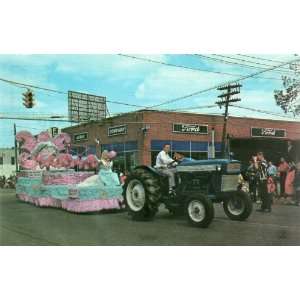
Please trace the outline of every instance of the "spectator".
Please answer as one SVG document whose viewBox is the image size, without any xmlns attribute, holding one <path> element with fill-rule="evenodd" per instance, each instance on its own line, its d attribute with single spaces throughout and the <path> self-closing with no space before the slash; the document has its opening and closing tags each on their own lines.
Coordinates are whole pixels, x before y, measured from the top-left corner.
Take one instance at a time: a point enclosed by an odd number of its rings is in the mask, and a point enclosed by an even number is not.
<svg viewBox="0 0 300 300">
<path fill-rule="evenodd" d="M 300 202 L 300 160 L 296 165 L 296 172 L 294 182 L 294 187 L 295 191 L 294 198 L 294 204 L 297 206 L 299 206 Z"/>
<path fill-rule="evenodd" d="M 246 172 L 246 176 L 248 179 L 249 184 L 249 188 L 250 196 L 253 202 L 257 202 L 257 186 L 258 184 L 257 171 L 255 168 L 254 163 L 252 158 L 249 162 L 249 167 L 248 167 Z"/>
<path fill-rule="evenodd" d="M 285 194 L 285 184 L 287 173 L 289 169 L 289 165 L 288 164 L 283 157 L 280 159 L 280 163 L 278 167 L 278 170 L 280 178 L 280 195 L 282 198 Z"/>
<path fill-rule="evenodd" d="M 288 162 L 296 162 L 297 160 L 297 152 L 295 147 L 290 140 L 289 142 L 288 140 L 288 146 L 287 153 L 288 151 L 287 158 Z"/>
<path fill-rule="evenodd" d="M 261 198 L 262 204 L 261 203 L 261 208 L 256 211 L 265 212 L 271 212 L 271 200 L 268 194 L 267 179 L 267 165 L 263 152 L 258 152 L 256 157 L 254 157 L 254 165 L 256 170 L 257 170 L 259 177 L 259 181 L 258 185 L 259 189 L 259 194 Z"/>
<path fill-rule="evenodd" d="M 267 198 L 268 196 L 268 201 L 273 204 L 274 196 L 274 195 L 276 192 L 276 184 L 272 176 L 269 176 L 267 180 L 267 187 L 268 193 Z"/>
<path fill-rule="evenodd" d="M 269 177 L 272 177 L 272 184 L 274 185 L 275 189 L 274 193 L 277 195 L 278 195 L 277 186 L 277 167 L 274 165 L 273 164 L 271 160 L 270 162 L 269 160 L 268 165 L 267 173 Z"/>
<path fill-rule="evenodd" d="M 290 205 L 288 204 L 293 204 L 292 199 L 294 195 L 294 182 L 296 170 L 295 165 L 292 163 L 289 164 L 289 169 L 287 173 L 285 184 L 285 199 L 284 203 Z"/>
<path fill-rule="evenodd" d="M 122 187 L 124 185 L 127 177 L 127 175 L 122 172 L 120 174 L 120 180 Z"/>
<path fill-rule="evenodd" d="M 249 186 L 247 182 L 242 174 L 240 174 L 238 178 L 238 190 L 244 191 L 244 192 L 248 193 L 249 191 Z"/>
<path fill-rule="evenodd" d="M 275 177 L 276 177 L 277 171 L 277 169 L 275 165 L 273 165 L 272 161 L 270 161 L 268 162 L 268 166 L 267 170 L 268 176 Z"/>
</svg>

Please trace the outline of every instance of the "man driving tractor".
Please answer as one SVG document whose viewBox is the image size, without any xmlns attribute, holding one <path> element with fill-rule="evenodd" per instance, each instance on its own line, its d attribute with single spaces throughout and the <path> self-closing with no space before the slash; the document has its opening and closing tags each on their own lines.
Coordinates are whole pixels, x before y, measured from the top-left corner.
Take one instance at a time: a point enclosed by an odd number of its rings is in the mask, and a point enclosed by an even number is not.
<svg viewBox="0 0 300 300">
<path fill-rule="evenodd" d="M 156 159 L 156 163 L 155 168 L 159 170 L 162 173 L 168 176 L 169 182 L 169 192 L 170 194 L 174 193 L 175 183 L 175 178 L 176 168 L 174 168 L 177 164 L 178 163 L 169 156 L 170 150 L 170 144 L 164 144 L 163 146 L 163 150 L 159 152 Z"/>
</svg>

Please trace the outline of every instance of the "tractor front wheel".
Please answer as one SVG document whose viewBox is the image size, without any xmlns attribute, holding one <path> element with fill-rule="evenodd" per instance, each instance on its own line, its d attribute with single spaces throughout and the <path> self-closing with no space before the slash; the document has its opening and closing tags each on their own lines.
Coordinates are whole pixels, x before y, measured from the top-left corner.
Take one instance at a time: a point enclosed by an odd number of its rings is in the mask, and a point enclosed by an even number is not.
<svg viewBox="0 0 300 300">
<path fill-rule="evenodd" d="M 247 219 L 250 215 L 252 211 L 253 205 L 252 201 L 247 193 L 241 190 L 231 193 L 227 196 L 226 197 L 223 202 L 223 207 L 226 215 L 232 220 L 242 221 Z"/>
<path fill-rule="evenodd" d="M 208 198 L 203 195 L 196 195 L 189 197 L 186 203 L 186 213 L 188 221 L 193 226 L 205 228 L 209 226 L 212 221 L 214 217 L 214 207 L 212 202 Z"/>
</svg>

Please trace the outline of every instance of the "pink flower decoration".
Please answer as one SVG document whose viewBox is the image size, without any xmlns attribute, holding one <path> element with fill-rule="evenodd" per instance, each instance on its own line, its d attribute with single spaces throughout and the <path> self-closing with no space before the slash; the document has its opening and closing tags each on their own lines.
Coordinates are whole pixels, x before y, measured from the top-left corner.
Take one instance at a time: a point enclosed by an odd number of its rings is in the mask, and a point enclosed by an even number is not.
<svg viewBox="0 0 300 300">
<path fill-rule="evenodd" d="M 48 131 L 44 131 L 40 133 L 37 138 L 37 142 L 46 142 L 50 140 L 51 139 L 50 135 Z"/>
<path fill-rule="evenodd" d="M 19 142 L 24 143 L 21 145 L 21 149 L 30 152 L 33 150 L 37 143 L 36 139 L 34 138 L 30 132 L 26 131 L 21 131 L 16 134 L 16 140 Z"/>
<path fill-rule="evenodd" d="M 28 138 L 33 138 L 33 137 L 31 133 L 27 131 L 21 131 L 17 133 L 16 136 L 16 140 L 20 142 L 23 141 L 24 141 Z"/>
<path fill-rule="evenodd" d="M 38 163 L 34 160 L 26 160 L 22 165 L 22 167 L 26 169 L 35 170 L 38 165 Z"/>
<path fill-rule="evenodd" d="M 117 152 L 116 152 L 112 150 L 113 151 L 108 152 L 108 156 L 110 159 L 114 159 L 117 155 Z"/>
<path fill-rule="evenodd" d="M 18 160 L 18 161 L 20 164 L 21 165 L 27 160 L 31 157 L 30 156 L 28 153 L 24 152 L 23 152 L 19 155 Z"/>
<path fill-rule="evenodd" d="M 58 135 L 52 140 L 53 142 L 57 147 L 59 151 L 61 151 L 65 150 L 66 146 L 71 143 L 71 139 L 69 135 L 66 133 L 62 133 Z"/>
</svg>

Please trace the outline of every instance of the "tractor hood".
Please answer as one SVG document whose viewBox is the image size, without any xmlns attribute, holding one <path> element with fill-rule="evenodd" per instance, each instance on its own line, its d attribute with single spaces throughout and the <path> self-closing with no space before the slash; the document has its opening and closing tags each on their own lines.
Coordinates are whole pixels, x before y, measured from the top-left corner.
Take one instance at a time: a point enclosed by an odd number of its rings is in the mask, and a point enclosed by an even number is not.
<svg viewBox="0 0 300 300">
<path fill-rule="evenodd" d="M 227 173 L 240 173 L 241 164 L 238 160 L 222 159 L 210 159 L 208 160 L 195 160 L 187 161 L 183 162 L 176 167 L 177 171 L 180 172 L 198 172 L 217 171 L 221 171 Z"/>
</svg>

